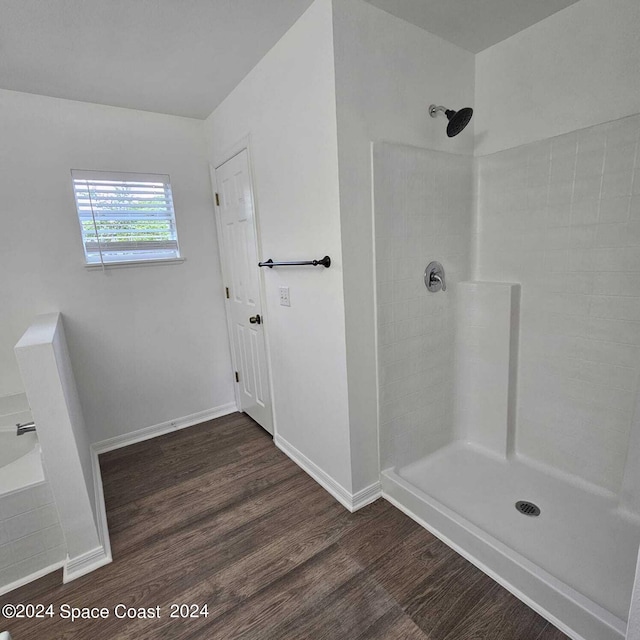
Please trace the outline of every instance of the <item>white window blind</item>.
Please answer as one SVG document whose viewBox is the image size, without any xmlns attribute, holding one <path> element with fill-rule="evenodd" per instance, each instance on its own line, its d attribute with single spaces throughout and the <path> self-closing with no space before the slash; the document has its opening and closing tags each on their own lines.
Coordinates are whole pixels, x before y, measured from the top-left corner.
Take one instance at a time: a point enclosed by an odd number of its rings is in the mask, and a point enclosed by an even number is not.
<svg viewBox="0 0 640 640">
<path fill-rule="evenodd" d="M 180 257 L 169 175 L 105 172 L 72 170 L 73 185 L 87 264 L 125 263 L 176 259 Z"/>
</svg>

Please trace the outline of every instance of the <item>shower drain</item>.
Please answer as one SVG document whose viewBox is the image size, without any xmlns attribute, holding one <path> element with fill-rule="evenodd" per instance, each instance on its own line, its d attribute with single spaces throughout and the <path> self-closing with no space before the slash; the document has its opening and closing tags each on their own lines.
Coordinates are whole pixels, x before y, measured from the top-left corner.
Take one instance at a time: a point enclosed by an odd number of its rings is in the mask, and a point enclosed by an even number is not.
<svg viewBox="0 0 640 640">
<path fill-rule="evenodd" d="M 540 515 L 541 511 L 539 507 L 533 503 L 526 501 L 518 501 L 515 505 L 516 509 L 521 513 L 525 515 L 534 517 Z"/>
</svg>

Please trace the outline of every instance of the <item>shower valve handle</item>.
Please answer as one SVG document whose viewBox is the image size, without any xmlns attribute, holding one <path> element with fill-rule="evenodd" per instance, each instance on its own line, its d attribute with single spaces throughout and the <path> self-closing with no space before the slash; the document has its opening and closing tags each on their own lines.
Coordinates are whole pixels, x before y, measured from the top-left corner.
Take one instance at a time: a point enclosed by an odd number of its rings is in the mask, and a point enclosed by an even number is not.
<svg viewBox="0 0 640 640">
<path fill-rule="evenodd" d="M 446 291 L 445 273 L 442 264 L 436 261 L 432 261 L 425 270 L 424 277 L 424 282 L 429 292 L 435 293 L 441 291 Z"/>
<path fill-rule="evenodd" d="M 436 273 L 432 273 L 430 278 L 431 282 L 433 282 L 437 283 L 441 285 L 441 289 L 443 292 L 446 291 L 446 284 L 443 280 L 440 275 Z"/>
</svg>

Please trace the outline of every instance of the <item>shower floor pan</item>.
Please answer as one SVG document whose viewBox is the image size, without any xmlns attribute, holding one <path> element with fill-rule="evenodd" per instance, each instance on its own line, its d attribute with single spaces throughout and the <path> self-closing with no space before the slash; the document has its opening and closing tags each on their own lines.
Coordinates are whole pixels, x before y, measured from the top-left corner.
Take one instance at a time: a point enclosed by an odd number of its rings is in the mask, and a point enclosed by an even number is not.
<svg viewBox="0 0 640 640">
<path fill-rule="evenodd" d="M 614 495 L 518 456 L 500 458 L 471 444 L 456 442 L 404 468 L 387 470 L 382 473 L 382 488 L 385 497 L 557 626 L 574 640 L 623 640 L 625 633 L 640 538 L 640 519 L 619 509 Z M 541 509 L 540 515 L 532 518 L 520 512 L 514 507 L 517 501 L 531 501 Z"/>
</svg>

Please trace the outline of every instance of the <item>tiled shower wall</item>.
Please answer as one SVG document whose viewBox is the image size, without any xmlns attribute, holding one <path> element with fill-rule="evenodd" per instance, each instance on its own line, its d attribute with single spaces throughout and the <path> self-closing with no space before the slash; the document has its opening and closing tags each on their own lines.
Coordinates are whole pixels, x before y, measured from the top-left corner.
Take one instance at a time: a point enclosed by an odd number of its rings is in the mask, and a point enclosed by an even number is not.
<svg viewBox="0 0 640 640">
<path fill-rule="evenodd" d="M 518 282 L 522 284 L 516 451 L 617 492 L 622 482 L 640 372 L 640 164 L 638 149 L 640 115 L 478 158 L 477 279 Z"/>
<path fill-rule="evenodd" d="M 54 500 L 49 484 L 43 482 L 36 485 L 15 491 L 0 497 L 0 594 L 4 591 L 8 585 L 62 562 L 66 556 L 66 546 Z"/>
<path fill-rule="evenodd" d="M 405 465 L 430 453 L 454 438 L 454 343 L 456 290 L 458 281 L 469 279 L 473 213 L 473 158 L 400 145 L 377 143 L 374 147 L 375 253 L 376 259 L 381 468 Z M 447 293 L 428 293 L 423 282 L 424 269 L 432 259 L 443 263 L 446 273 Z"/>
</svg>

